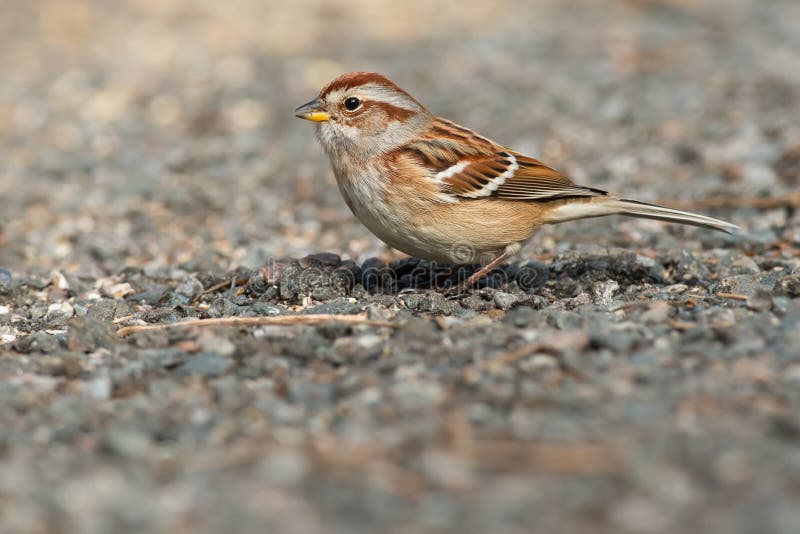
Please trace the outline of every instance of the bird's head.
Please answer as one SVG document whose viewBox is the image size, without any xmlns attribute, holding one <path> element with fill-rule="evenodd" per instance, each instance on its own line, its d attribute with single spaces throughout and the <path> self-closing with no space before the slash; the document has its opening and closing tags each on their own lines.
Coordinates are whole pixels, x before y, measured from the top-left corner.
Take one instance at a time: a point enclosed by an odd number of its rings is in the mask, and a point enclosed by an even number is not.
<svg viewBox="0 0 800 534">
<path fill-rule="evenodd" d="M 353 72 L 338 77 L 325 86 L 316 98 L 294 110 L 297 117 L 317 122 L 319 138 L 328 155 L 336 154 L 358 160 L 365 160 L 400 147 L 431 121 L 431 115 L 416 99 L 382 75 L 369 72 Z"/>
</svg>

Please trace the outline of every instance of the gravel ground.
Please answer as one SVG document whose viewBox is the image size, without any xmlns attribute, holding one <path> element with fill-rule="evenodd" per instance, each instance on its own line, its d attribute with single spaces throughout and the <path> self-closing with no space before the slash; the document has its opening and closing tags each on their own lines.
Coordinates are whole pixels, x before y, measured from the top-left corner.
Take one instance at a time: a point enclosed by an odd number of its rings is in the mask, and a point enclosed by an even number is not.
<svg viewBox="0 0 800 534">
<path fill-rule="evenodd" d="M 796 209 L 800 166 L 800 3 L 795 1 L 695 0 L 433 2 L 206 0 L 4 0 L 0 20 L 0 496 L 0 532 L 352 532 L 791 533 L 800 531 L 800 219 Z M 481 287 L 454 297 L 430 286 L 431 266 L 388 250 L 353 219 L 341 199 L 310 127 L 291 114 L 333 76 L 357 68 L 384 72 L 438 113 L 551 163 L 581 183 L 644 200 L 670 202 L 731 220 L 746 229 L 741 237 L 618 217 L 543 229 L 515 263 L 498 270 Z M 286 317 L 337 313 L 358 322 L 158 328 L 125 334 L 119 328 L 197 319 Z"/>
</svg>

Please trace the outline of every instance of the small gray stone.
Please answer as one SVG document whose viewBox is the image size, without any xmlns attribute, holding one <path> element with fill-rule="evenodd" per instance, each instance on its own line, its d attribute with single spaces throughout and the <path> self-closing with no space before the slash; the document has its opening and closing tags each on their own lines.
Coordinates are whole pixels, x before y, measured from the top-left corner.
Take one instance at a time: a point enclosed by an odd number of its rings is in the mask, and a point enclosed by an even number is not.
<svg viewBox="0 0 800 534">
<path fill-rule="evenodd" d="M 695 284 L 706 283 L 711 273 L 707 267 L 695 256 L 686 250 L 681 250 L 680 259 L 678 263 L 678 268 L 680 275 L 680 281 L 687 283 Z"/>
<path fill-rule="evenodd" d="M 99 348 L 111 349 L 116 341 L 110 322 L 104 322 L 87 315 L 84 317 L 74 317 L 68 322 L 67 345 L 70 350 L 82 352 L 93 352 Z"/>
<path fill-rule="evenodd" d="M 747 304 L 748 308 L 758 311 L 765 311 L 770 309 L 772 305 L 772 293 L 761 288 L 757 288 L 753 293 L 748 296 Z"/>
<path fill-rule="evenodd" d="M 559 329 L 564 330 L 568 330 L 580 327 L 583 323 L 583 319 L 581 315 L 577 313 L 568 311 L 557 312 L 553 317 L 553 324 Z"/>
<path fill-rule="evenodd" d="M 189 355 L 177 348 L 170 348 L 168 349 L 146 349 L 139 352 L 139 356 L 146 369 L 174 368 L 186 361 Z"/>
<path fill-rule="evenodd" d="M 800 274 L 792 274 L 783 277 L 778 280 L 775 290 L 777 293 L 791 297 L 800 297 Z"/>
<path fill-rule="evenodd" d="M 200 375 L 206 377 L 217 377 L 222 375 L 229 371 L 234 365 L 231 359 L 214 353 L 204 352 L 191 357 L 184 363 L 178 367 L 178 371 L 183 373 Z"/>
<path fill-rule="evenodd" d="M 728 254 L 720 259 L 715 270 L 720 277 L 725 277 L 733 275 L 746 274 L 759 274 L 761 270 L 757 263 L 750 257 L 743 255 Z"/>
<path fill-rule="evenodd" d="M 32 321 L 37 321 L 41 320 L 45 318 L 48 312 L 48 306 L 40 304 L 35 304 L 30 307 L 29 310 L 30 317 Z"/>
<path fill-rule="evenodd" d="M 193 298 L 203 292 L 204 288 L 203 284 L 194 276 L 188 276 L 175 288 L 174 293 L 181 296 L 186 297 L 187 301 Z"/>
<path fill-rule="evenodd" d="M 62 301 L 51 304 L 48 308 L 45 320 L 47 324 L 48 328 L 57 328 L 65 325 L 68 320 L 74 315 L 74 307 L 67 301 Z"/>
<path fill-rule="evenodd" d="M 272 252 L 262 245 L 254 243 L 247 247 L 247 254 L 239 261 L 239 265 L 247 269 L 258 269 L 273 260 Z"/>
<path fill-rule="evenodd" d="M 520 301 L 520 297 L 514 294 L 501 292 L 497 291 L 499 292 L 495 292 L 493 297 L 494 303 L 499 309 L 506 310 L 508 309 Z"/>
<path fill-rule="evenodd" d="M 314 300 L 321 301 L 325 301 L 330 300 L 340 295 L 340 292 L 336 290 L 333 286 L 325 284 L 327 285 L 318 285 L 314 287 L 311 291 L 311 296 Z"/>
<path fill-rule="evenodd" d="M 310 268 L 324 270 L 326 271 L 334 269 L 342 263 L 341 258 L 339 255 L 332 253 L 317 253 L 315 254 L 307 255 L 299 260 L 299 265 L 305 269 Z"/>
<path fill-rule="evenodd" d="M 217 354 L 224 357 L 230 357 L 236 352 L 236 345 L 228 339 L 220 336 L 205 336 L 200 338 L 200 345 L 203 351 Z"/>
<path fill-rule="evenodd" d="M 296 484 L 305 476 L 309 468 L 305 457 L 297 451 L 289 449 L 282 449 L 268 455 L 259 465 L 259 470 L 266 479 L 272 482 L 276 482 L 282 484 Z"/>
<path fill-rule="evenodd" d="M 777 314 L 782 315 L 787 313 L 792 307 L 792 301 L 790 298 L 783 296 L 775 296 L 772 300 L 772 308 Z"/>
<path fill-rule="evenodd" d="M 755 163 L 743 164 L 741 175 L 744 182 L 749 186 L 758 190 L 766 190 L 771 191 L 777 183 L 778 179 L 774 170 L 769 166 L 765 164 Z"/>
<path fill-rule="evenodd" d="M 627 354 L 637 343 L 639 336 L 636 331 L 630 328 L 614 328 L 609 325 L 597 325 L 591 331 L 589 341 L 590 345 L 596 348 L 605 348 L 609 349 L 616 354 Z"/>
<path fill-rule="evenodd" d="M 0 268 L 0 293 L 4 293 L 9 291 L 12 289 L 13 279 L 11 272 L 4 268 Z"/>
<path fill-rule="evenodd" d="M 88 309 L 88 316 L 95 319 L 110 323 L 114 319 L 117 306 L 117 302 L 113 299 L 107 298 L 102 298 L 92 302 Z"/>
<path fill-rule="evenodd" d="M 107 376 L 100 376 L 102 377 L 97 377 L 89 381 L 85 384 L 84 391 L 91 399 L 100 401 L 107 400 L 111 397 L 112 385 L 111 379 Z"/>
<path fill-rule="evenodd" d="M 150 438 L 145 434 L 136 430 L 111 429 L 104 434 L 101 444 L 102 450 L 111 455 L 125 457 L 134 457 L 139 456 L 146 452 L 150 446 Z"/>
<path fill-rule="evenodd" d="M 388 316 L 384 308 L 377 304 L 373 303 L 366 307 L 366 316 L 368 320 L 372 320 L 379 321 L 388 320 Z"/>
<path fill-rule="evenodd" d="M 641 315 L 640 320 L 647 324 L 653 324 L 662 323 L 668 320 L 671 312 L 672 312 L 672 307 L 669 302 L 662 300 L 652 302 L 646 311 Z"/>
<path fill-rule="evenodd" d="M 361 312 L 361 305 L 349 298 L 339 297 L 314 307 L 306 309 L 301 312 L 304 314 L 335 314 L 339 315 L 356 314 Z"/>
<path fill-rule="evenodd" d="M 612 306 L 612 299 L 614 295 L 618 290 L 620 286 L 619 283 L 614 280 L 606 280 L 608 281 L 597 282 L 593 284 L 592 288 L 593 302 L 599 306 L 608 307 Z"/>
<path fill-rule="evenodd" d="M 257 302 L 249 306 L 248 316 L 277 316 L 286 311 L 286 309 L 281 306 L 271 305 L 261 302 Z"/>
<path fill-rule="evenodd" d="M 171 286 L 164 284 L 148 284 L 144 291 L 127 296 L 127 299 L 134 302 L 139 302 L 150 305 L 157 305 L 163 301 L 172 290 Z"/>
<path fill-rule="evenodd" d="M 718 292 L 722 292 L 746 295 L 749 296 L 754 294 L 756 290 L 760 288 L 758 279 L 752 275 L 736 275 L 734 276 L 726 277 L 720 280 L 718 286 Z"/>
<path fill-rule="evenodd" d="M 34 332 L 27 336 L 18 337 L 13 344 L 16 350 L 22 353 L 42 352 L 43 353 L 54 353 L 63 349 L 63 337 L 49 334 L 44 332 Z"/>
</svg>

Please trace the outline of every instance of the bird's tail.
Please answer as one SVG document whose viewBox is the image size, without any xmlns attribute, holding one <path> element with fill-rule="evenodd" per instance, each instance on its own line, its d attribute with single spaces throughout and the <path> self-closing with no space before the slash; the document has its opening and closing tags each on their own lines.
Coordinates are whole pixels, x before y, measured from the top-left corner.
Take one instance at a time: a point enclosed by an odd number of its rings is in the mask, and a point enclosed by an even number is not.
<svg viewBox="0 0 800 534">
<path fill-rule="evenodd" d="M 572 220 L 613 215 L 624 215 L 709 228 L 728 233 L 733 233 L 741 229 L 737 225 L 715 218 L 634 200 L 622 199 L 609 196 L 600 196 L 583 199 L 573 199 L 552 209 L 548 214 L 548 223 L 558 223 Z"/>
</svg>

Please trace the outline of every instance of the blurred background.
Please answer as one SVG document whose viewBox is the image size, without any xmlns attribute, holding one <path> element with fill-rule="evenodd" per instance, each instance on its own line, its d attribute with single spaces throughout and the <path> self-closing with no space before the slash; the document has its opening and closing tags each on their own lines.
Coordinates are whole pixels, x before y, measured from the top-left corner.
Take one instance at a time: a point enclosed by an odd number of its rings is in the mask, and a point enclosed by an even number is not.
<svg viewBox="0 0 800 534">
<path fill-rule="evenodd" d="M 330 251 L 355 259 L 392 254 L 353 219 L 341 199 L 311 125 L 293 118 L 293 108 L 313 97 L 323 84 L 345 71 L 374 70 L 387 75 L 437 113 L 465 124 L 509 146 L 535 155 L 585 184 L 645 200 L 684 200 L 743 195 L 779 196 L 795 188 L 800 150 L 798 87 L 800 79 L 800 2 L 759 0 L 449 1 L 298 0 L 290 3 L 259 0 L 1 0 L 0 35 L 0 264 L 12 269 L 107 274 L 131 265 L 158 271 L 179 264 L 195 268 L 226 269 L 237 265 L 256 266 L 267 257 Z M 545 229 L 525 254 L 546 254 L 559 246 L 604 240 L 610 245 L 646 241 L 656 231 L 675 238 L 659 241 L 665 247 L 696 231 L 653 223 L 612 220 Z M 784 211 L 737 222 L 756 232 L 769 230 Z"/>
<path fill-rule="evenodd" d="M 798 173 L 800 169 L 800 5 L 797 0 L 569 0 L 420 1 L 377 0 L 0 0 L 0 532 L 393 532 L 530 532 L 669 534 L 677 532 L 800 533 L 800 409 Z M 747 229 L 746 240 L 659 222 L 607 218 L 542 229 L 521 255 L 551 268 L 550 279 L 533 293 L 481 292 L 457 302 L 434 292 L 310 300 L 303 292 L 250 298 L 227 286 L 194 301 L 236 266 L 260 267 L 268 258 L 328 251 L 353 259 L 397 257 L 356 221 L 341 199 L 312 125 L 292 115 L 330 79 L 350 70 L 379 70 L 415 96 L 430 109 L 562 170 L 577 182 L 637 199 L 675 203 L 731 220 Z M 397 329 L 339 325 L 149 331 L 120 340 L 116 328 L 122 324 L 164 323 L 198 315 L 295 313 L 300 307 L 318 313 L 362 313 L 393 320 Z M 710 203 L 795 198 L 794 205 L 714 208 Z"/>
</svg>

